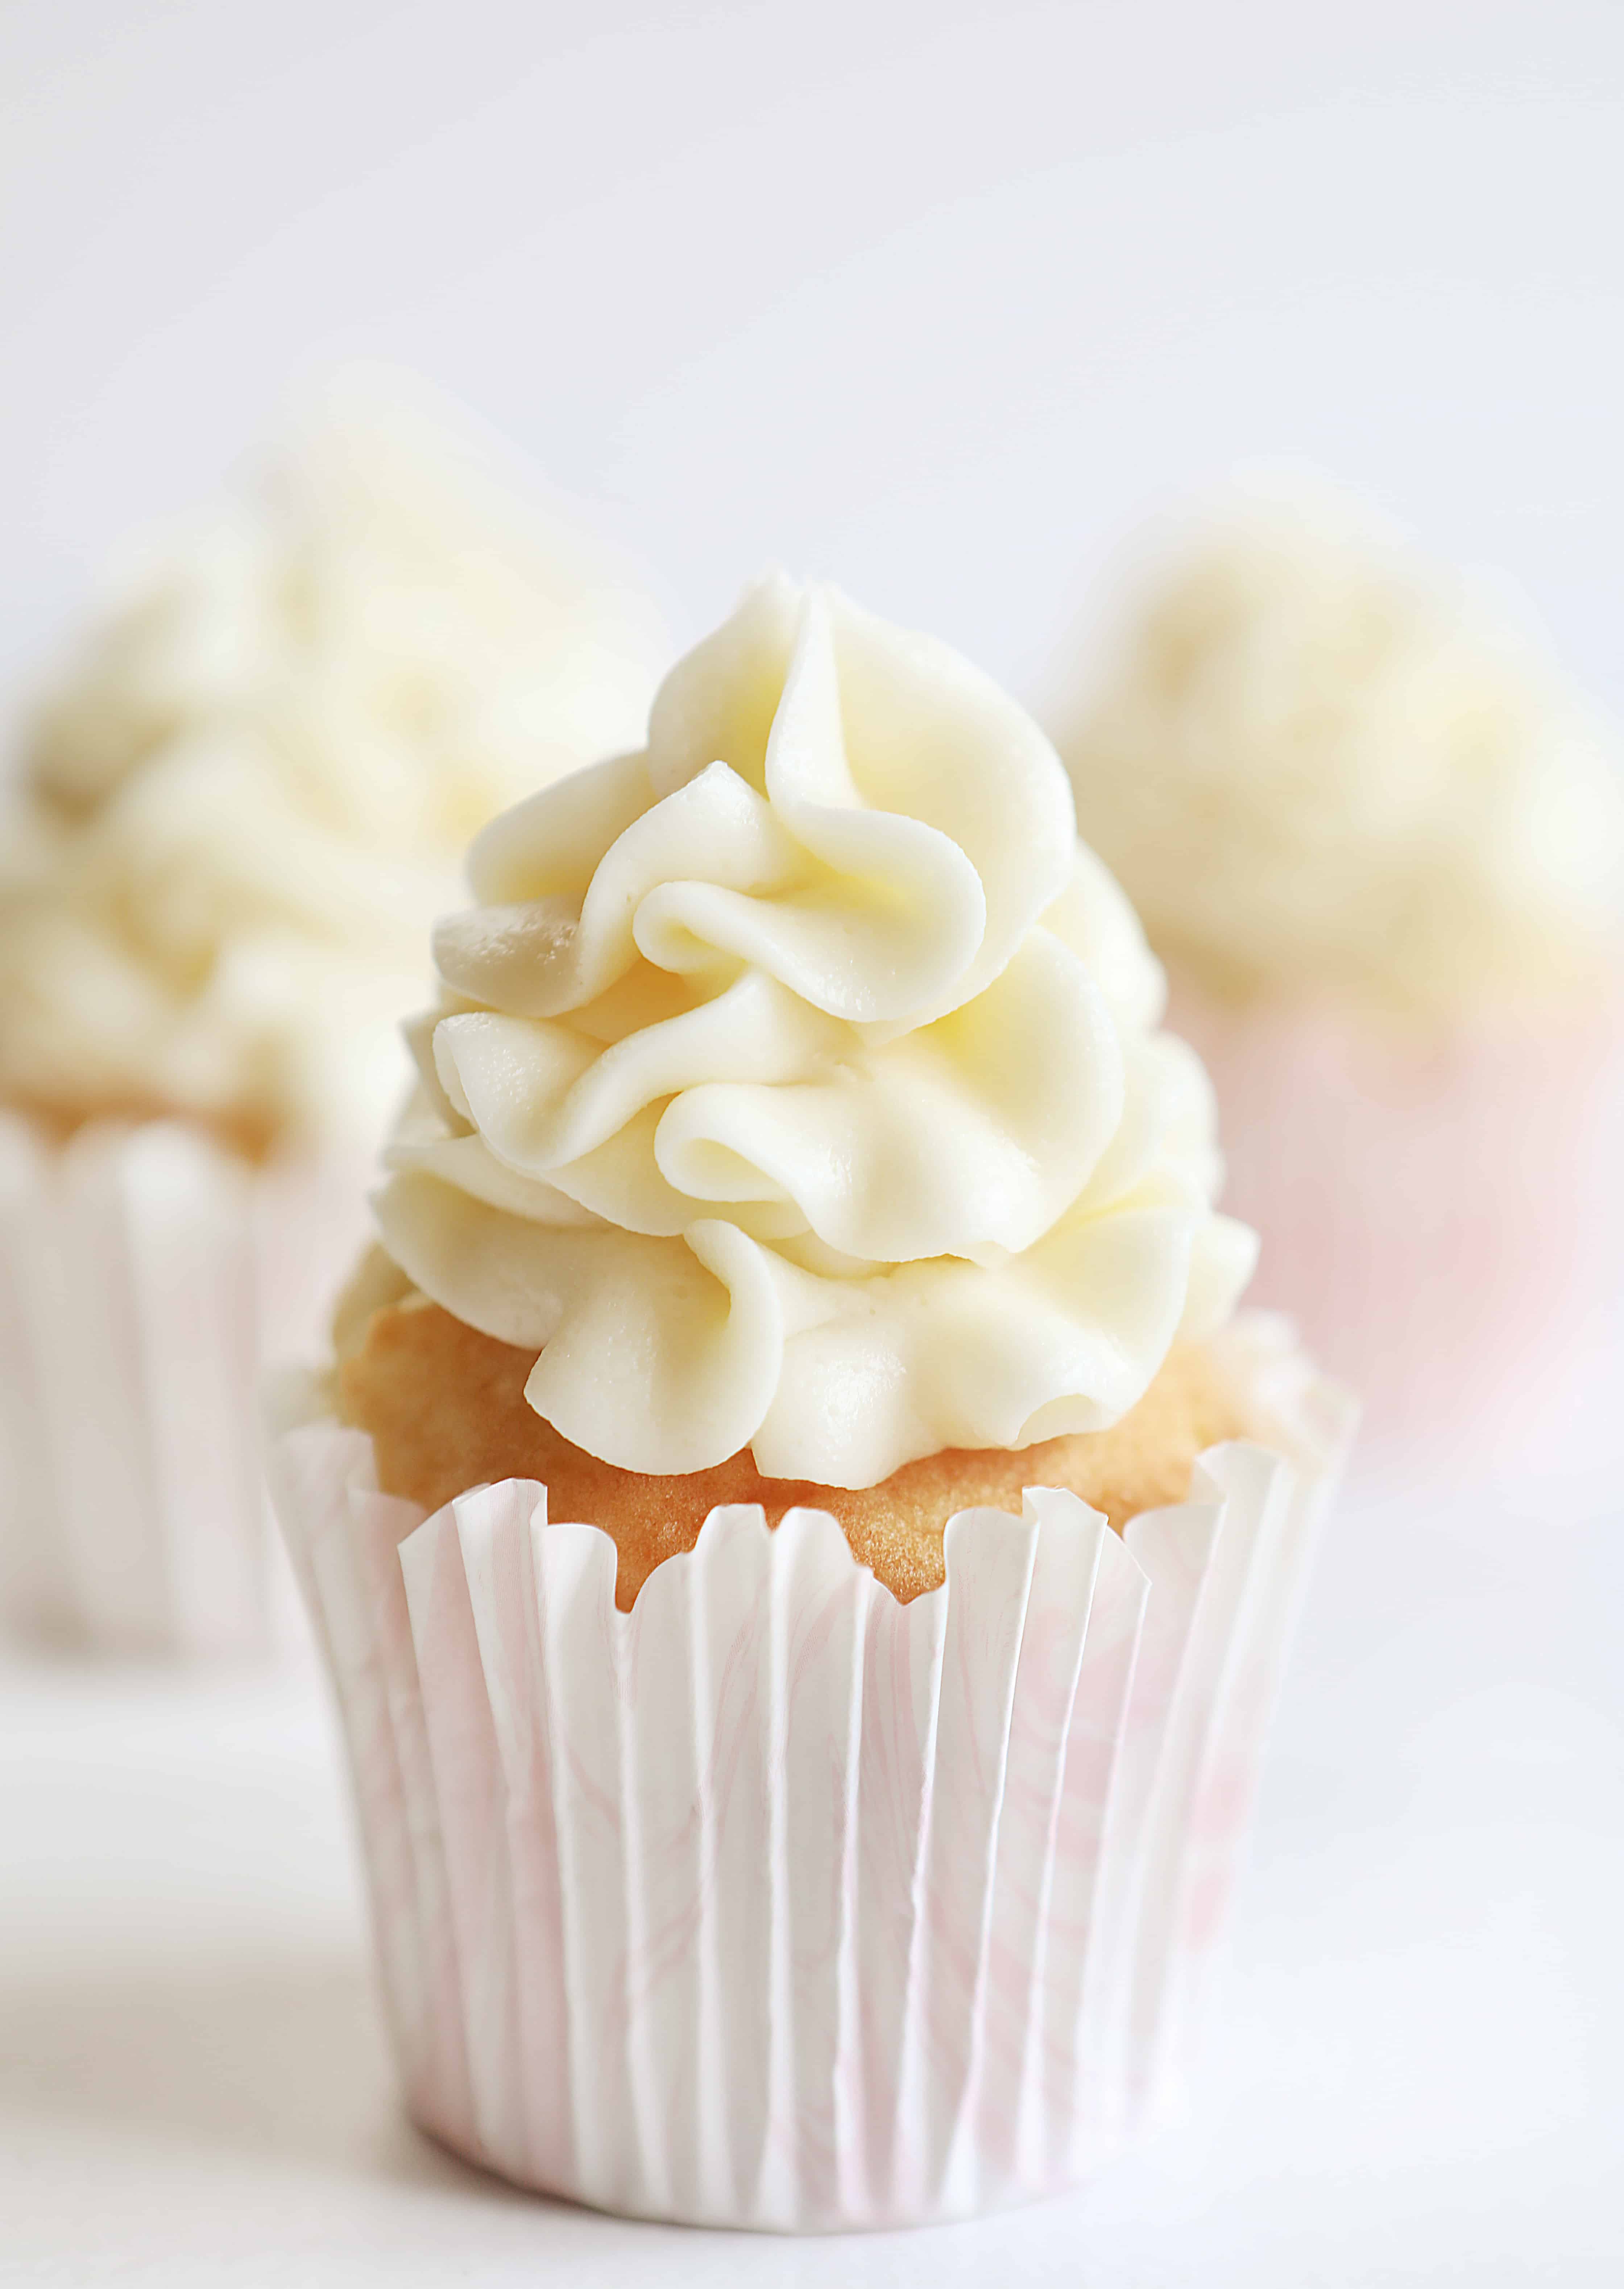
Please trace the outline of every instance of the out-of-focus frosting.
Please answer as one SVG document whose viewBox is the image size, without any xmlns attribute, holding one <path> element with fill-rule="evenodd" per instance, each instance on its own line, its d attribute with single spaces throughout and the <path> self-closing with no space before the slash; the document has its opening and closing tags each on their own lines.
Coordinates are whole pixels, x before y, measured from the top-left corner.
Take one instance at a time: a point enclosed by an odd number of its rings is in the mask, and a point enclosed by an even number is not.
<svg viewBox="0 0 1624 2289">
<path fill-rule="evenodd" d="M 264 1143 L 291 1134 L 379 1134 L 407 1081 L 395 1028 L 424 993 L 423 941 L 434 916 L 458 901 L 461 853 L 478 825 L 537 784 L 641 737 L 665 643 L 654 610 L 586 544 L 513 508 L 495 476 L 454 438 L 381 400 L 318 425 L 258 494 L 183 537 L 151 561 L 36 720 L 0 873 L 0 1095 L 76 1118 L 102 1110 L 179 1110 Z"/>
<path fill-rule="evenodd" d="M 470 1325 L 537 1353 L 529 1402 L 577 1446 L 639 1472 L 689 1472 L 750 1447 L 764 1474 L 858 1487 L 945 1447 L 1011 1447 L 1114 1422 L 1146 1389 L 1174 1336 L 1222 1320 L 1252 1267 L 1253 1236 L 1211 1210 L 1219 1175 L 1209 1087 L 1191 1051 L 1155 1029 L 1164 982 L 1121 891 L 1076 837 L 1071 799 L 1055 754 L 1023 712 L 944 646 L 865 616 L 836 592 L 771 578 L 668 676 L 653 706 L 647 751 L 602 763 L 537 794 L 483 830 L 469 858 L 475 905 L 436 931 L 442 1005 L 414 1030 L 423 1088 L 394 1141 L 378 1210 L 386 1248 L 421 1289 Z"/>
<path fill-rule="evenodd" d="M 1616 925 L 1624 836 L 1624 795 L 1597 726 L 1509 618 L 1501 623 L 1465 584 L 1421 566 L 1333 500 L 1307 498 L 1217 522 L 1153 589 L 1091 702 L 1062 725 L 1058 740 L 1075 782 L 1080 827 L 1122 880 L 1158 949 L 1230 997 L 1327 995 L 1431 1019 L 1569 989 L 1592 973 Z"/>
</svg>

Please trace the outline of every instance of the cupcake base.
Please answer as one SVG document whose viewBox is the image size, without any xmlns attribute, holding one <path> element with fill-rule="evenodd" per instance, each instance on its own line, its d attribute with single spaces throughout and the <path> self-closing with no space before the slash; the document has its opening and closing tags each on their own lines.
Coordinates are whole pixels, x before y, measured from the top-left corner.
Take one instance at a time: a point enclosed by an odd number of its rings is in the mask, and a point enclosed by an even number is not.
<svg viewBox="0 0 1624 2289">
<path fill-rule="evenodd" d="M 1483 1023 L 1433 1041 L 1335 1014 L 1221 1006 L 1175 976 L 1169 1023 L 1198 1050 L 1217 1090 L 1228 1164 L 1225 1209 L 1258 1229 L 1262 1243 L 1253 1299 L 1291 1313 L 1317 1354 L 1359 1391 L 1365 1411 L 1364 1456 L 1405 1468 L 1471 1456 L 1512 1468 L 1537 1456 L 1548 1439 L 1569 1440 L 1586 1358 L 1610 1314 L 1624 1270 L 1624 1203 L 1616 1172 L 1624 1155 L 1624 993 L 1546 1021 Z"/>
<path fill-rule="evenodd" d="M 62 1144 L 21 1115 L 0 1113 L 0 1623 L 16 1634 L 107 1651 L 189 1657 L 261 1656 L 299 1645 L 306 1637 L 265 1493 L 258 1380 L 265 1356 L 310 1344 L 356 1240 L 358 1188 L 353 1158 L 284 1158 L 257 1166 L 181 1121 L 88 1121 Z"/>
<path fill-rule="evenodd" d="M 412 2115 L 443 2142 L 517 2182 L 628 2214 L 714 2225 L 825 2231 L 959 2217 L 1070 2185 L 1174 2102 L 1239 1851 L 1305 1554 L 1349 1431 L 1348 1402 L 1309 1370 L 1278 1323 L 1249 1319 L 1213 1347 L 1258 1440 L 1216 1447 L 1198 1463 L 1188 1501 L 1132 1519 L 1121 1537 L 1071 1493 L 1031 1489 L 1021 1515 L 964 1510 L 945 1528 L 945 1583 L 904 1605 L 872 1578 L 826 1513 L 794 1508 L 770 1531 L 759 1507 L 713 1509 L 692 1549 L 650 1573 L 629 1614 L 615 1607 L 616 1547 L 598 1527 L 552 1519 L 541 1485 L 511 1479 L 464 1495 L 434 1514 L 377 1489 L 371 1441 L 327 1417 L 286 1428 L 272 1452 L 278 1508 L 333 1673 L 349 1745 L 394 2040 Z"/>
</svg>

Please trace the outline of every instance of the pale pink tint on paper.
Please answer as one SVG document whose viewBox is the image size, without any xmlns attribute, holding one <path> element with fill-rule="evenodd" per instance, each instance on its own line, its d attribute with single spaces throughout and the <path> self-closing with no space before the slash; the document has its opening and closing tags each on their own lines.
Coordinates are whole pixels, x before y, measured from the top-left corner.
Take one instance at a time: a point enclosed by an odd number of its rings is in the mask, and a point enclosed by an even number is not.
<svg viewBox="0 0 1624 2289">
<path fill-rule="evenodd" d="M 261 1658 L 301 1648 L 307 1640 L 270 1515 L 264 1478 L 259 1381 L 267 1358 L 324 1351 L 332 1298 L 365 1234 L 359 1155 L 291 1154 L 252 1167 L 186 1122 L 94 1121 L 60 1144 L 30 1121 L 0 1110 L 0 1634 L 44 1638 L 106 1652 L 187 1658 Z"/>
<path fill-rule="evenodd" d="M 1303 1009 L 1223 1008 L 1176 981 L 1167 1023 L 1200 1053 L 1215 1085 L 1228 1175 L 1223 1208 L 1258 1230 L 1263 1245 L 1249 1301 L 1289 1312 L 1317 1356 L 1361 1397 L 1366 1457 L 1524 1460 L 1572 1422 L 1586 1369 L 1624 1280 L 1624 995 L 1569 1014 L 1461 1029 L 1429 1044 L 1358 1019 Z"/>
<path fill-rule="evenodd" d="M 1067 2186 L 1176 2104 L 1237 1856 L 1307 1551 L 1349 1430 L 1348 1403 L 1309 1371 L 1278 1323 L 1255 1318 L 1228 1334 L 1235 1375 L 1279 1450 L 1238 1441 L 1202 1458 L 1187 1503 L 1132 1521 L 1123 1539 L 1071 1495 L 1035 1488 L 1021 1517 L 967 1511 L 948 1525 L 946 1585 L 903 1607 L 857 1563 L 832 1519 L 794 1511 L 771 1533 L 757 1508 L 713 1511 L 693 1552 L 657 1567 L 627 1615 L 614 1607 L 614 1545 L 596 1527 L 549 1519 L 545 1487 L 514 1479 L 469 1493 L 432 1517 L 377 1491 L 370 1440 L 322 1417 L 284 1431 L 272 1456 L 279 1511 L 331 1667 L 348 1740 L 392 2027 L 410 2112 L 450 2146 L 517 2182 L 634 2215 L 786 2230 L 826 2230 L 950 2219 Z"/>
</svg>

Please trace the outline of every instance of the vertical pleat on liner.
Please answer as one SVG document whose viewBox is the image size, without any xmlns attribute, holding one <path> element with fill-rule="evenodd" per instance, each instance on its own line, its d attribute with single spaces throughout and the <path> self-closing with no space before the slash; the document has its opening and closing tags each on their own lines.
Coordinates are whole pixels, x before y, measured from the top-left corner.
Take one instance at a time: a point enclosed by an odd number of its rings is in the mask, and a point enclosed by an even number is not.
<svg viewBox="0 0 1624 2289">
<path fill-rule="evenodd" d="M 370 1440 L 325 1420 L 285 1432 L 274 1452 L 278 1507 L 335 1677 L 349 1743 L 395 2043 L 413 2115 L 446 2142 L 514 2181 L 633 2215 L 784 2229 L 837 2229 L 956 2217 L 1070 2184 L 1176 2103 L 1238 1857 L 1307 1547 L 1345 1441 L 1348 1410 L 1270 1322 L 1242 1321 L 1223 1339 L 1260 1416 L 1281 1422 L 1280 1452 L 1239 1441 L 1201 1458 L 1188 1503 L 1133 1520 L 1124 1538 L 1071 1494 L 1033 1488 L 1020 1517 L 967 1510 L 947 1525 L 945 1585 L 904 1606 L 860 1566 L 827 1514 L 792 1510 L 772 1532 L 757 1507 L 713 1510 L 694 1550 L 656 1568 L 627 1615 L 614 1607 L 615 1545 L 597 1527 L 548 1519 L 545 1487 L 516 1479 L 470 1492 L 432 1517 L 377 1490 Z"/>
<path fill-rule="evenodd" d="M 292 1347 L 307 1352 L 360 1240 L 353 1160 L 289 1160 L 255 1168 L 181 1121 L 92 1122 L 59 1144 L 31 1122 L 0 1111 L 0 1629 L 121 1651 L 205 1656 L 283 1652 L 304 1638 L 266 1499 L 258 1385 L 263 1358 Z"/>
</svg>

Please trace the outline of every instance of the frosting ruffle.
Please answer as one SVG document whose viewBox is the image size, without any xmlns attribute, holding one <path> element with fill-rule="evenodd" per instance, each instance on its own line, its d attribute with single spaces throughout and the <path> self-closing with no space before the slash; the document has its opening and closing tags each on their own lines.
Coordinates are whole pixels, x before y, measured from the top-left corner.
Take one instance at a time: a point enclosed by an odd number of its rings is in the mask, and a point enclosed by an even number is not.
<svg viewBox="0 0 1624 2289">
<path fill-rule="evenodd" d="M 1222 1320 L 1252 1267 L 1253 1237 L 1211 1210 L 1219 1174 L 1210 1090 L 1194 1055 L 1154 1028 L 1162 980 L 1122 893 L 1078 841 L 1066 778 L 1047 742 L 1021 709 L 944 646 L 870 618 L 833 590 L 770 577 L 666 679 L 653 706 L 648 747 L 547 787 L 483 829 L 469 857 L 476 905 L 436 932 L 442 1006 L 410 1031 L 423 1084 L 392 1145 L 378 1211 L 386 1247 L 419 1288 L 471 1326 L 537 1353 L 527 1397 L 573 1443 L 632 1471 L 683 1473 L 750 1447 L 766 1474 L 857 1487 L 943 1447 L 1011 1447 L 1114 1422 L 1145 1390 L 1174 1336 Z"/>
</svg>

